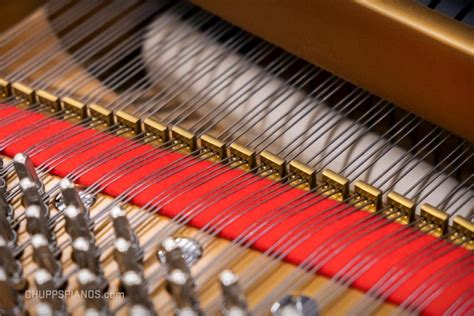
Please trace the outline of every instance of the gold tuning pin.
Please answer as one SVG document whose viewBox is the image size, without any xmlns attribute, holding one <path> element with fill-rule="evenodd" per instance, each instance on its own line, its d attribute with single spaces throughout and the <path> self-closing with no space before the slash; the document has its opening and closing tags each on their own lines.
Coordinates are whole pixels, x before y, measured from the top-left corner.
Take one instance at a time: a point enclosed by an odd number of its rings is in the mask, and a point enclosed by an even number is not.
<svg viewBox="0 0 474 316">
<path fill-rule="evenodd" d="M 354 190 L 355 196 L 353 200 L 354 205 L 370 212 L 374 212 L 382 208 L 382 191 L 375 187 L 365 182 L 358 180 L 354 185 Z"/>
<path fill-rule="evenodd" d="M 415 202 L 393 191 L 387 194 L 387 203 L 388 209 L 383 212 L 383 215 L 387 217 L 388 219 L 392 219 L 403 224 L 409 224 L 414 220 L 415 216 Z"/>
<path fill-rule="evenodd" d="M 62 97 L 62 103 L 63 107 L 67 114 L 75 114 L 80 119 L 84 119 L 88 117 L 87 106 L 83 103 L 72 98 L 68 97 L 64 97 L 63 99 Z"/>
<path fill-rule="evenodd" d="M 270 152 L 265 150 L 260 153 L 259 158 L 260 163 L 259 167 L 260 171 L 263 171 L 262 176 L 269 176 L 272 178 L 280 179 L 286 176 L 286 162 L 285 160 Z"/>
<path fill-rule="evenodd" d="M 18 99 L 22 100 L 26 102 L 26 105 L 32 105 L 36 103 L 36 95 L 35 90 L 34 90 L 23 84 L 18 82 L 14 82 L 11 87 L 12 91 L 12 94 Z"/>
<path fill-rule="evenodd" d="M 62 109 L 61 104 L 60 98 L 43 90 L 37 90 L 36 93 L 37 101 L 42 105 L 48 108 L 53 112 L 57 112 L 61 110 Z"/>
<path fill-rule="evenodd" d="M 234 166 L 238 165 L 243 169 L 248 171 L 253 169 L 256 165 L 256 156 L 254 151 L 247 147 L 234 142 L 229 147 L 229 155 L 234 162 L 235 162 Z M 241 166 L 240 165 L 243 161 L 244 165 Z"/>
<path fill-rule="evenodd" d="M 145 133 L 148 137 L 152 137 L 162 143 L 167 142 L 169 139 L 169 131 L 168 126 L 157 121 L 151 118 L 146 118 L 143 122 L 143 129 Z"/>
<path fill-rule="evenodd" d="M 289 183 L 294 186 L 300 188 L 310 190 L 316 188 L 316 171 L 310 167 L 296 160 L 292 160 L 289 164 L 288 168 L 289 174 Z"/>
<path fill-rule="evenodd" d="M 349 197 L 349 180 L 345 177 L 329 169 L 325 169 L 321 175 L 321 180 L 322 184 L 319 190 L 319 192 L 323 195 L 339 201 L 343 201 Z"/>
<path fill-rule="evenodd" d="M 131 129 L 131 131 L 135 134 L 139 134 L 141 131 L 141 127 L 142 127 L 140 118 L 137 117 L 126 112 L 122 110 L 118 110 L 115 114 L 117 124 Z"/>
<path fill-rule="evenodd" d="M 428 232 L 438 237 L 444 235 L 448 230 L 448 224 L 449 218 L 448 214 L 441 210 L 429 204 L 423 204 L 420 209 L 420 222 L 418 226 L 421 231 Z"/>
<path fill-rule="evenodd" d="M 176 144 L 181 144 L 185 146 L 185 148 L 191 152 L 194 152 L 197 148 L 197 142 L 195 134 L 181 127 L 177 126 L 173 126 L 171 130 L 171 136 Z"/>
<path fill-rule="evenodd" d="M 98 121 L 104 123 L 108 126 L 112 126 L 114 123 L 114 119 L 113 112 L 97 104 L 90 104 L 89 107 L 89 113 L 93 120 Z"/>
<path fill-rule="evenodd" d="M 218 159 L 222 160 L 226 158 L 227 154 L 226 144 L 223 142 L 207 134 L 203 134 L 200 138 L 200 146 L 202 150 L 207 151 L 210 155 L 212 157 L 216 156 Z"/>
<path fill-rule="evenodd" d="M 0 79 L 0 96 L 1 98 L 5 98 L 11 95 L 11 86 L 10 82 L 5 79 L 1 78 Z"/>
<path fill-rule="evenodd" d="M 470 250 L 474 250 L 474 223 L 465 218 L 458 215 L 453 218 L 452 227 L 451 225 L 452 231 L 450 236 L 450 240 L 455 243 L 463 246 Z"/>
</svg>

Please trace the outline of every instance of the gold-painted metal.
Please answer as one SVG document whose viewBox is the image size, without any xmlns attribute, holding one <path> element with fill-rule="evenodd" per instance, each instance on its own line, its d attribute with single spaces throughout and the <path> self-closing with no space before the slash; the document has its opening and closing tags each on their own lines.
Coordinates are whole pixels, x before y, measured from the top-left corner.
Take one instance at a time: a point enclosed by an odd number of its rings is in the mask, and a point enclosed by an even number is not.
<svg viewBox="0 0 474 316">
<path fill-rule="evenodd" d="M 403 224 L 411 223 L 414 219 L 415 215 L 415 202 L 393 191 L 392 191 L 387 194 L 387 203 L 388 209 L 383 212 L 383 215 L 390 219 L 394 220 Z"/>
<path fill-rule="evenodd" d="M 418 225 L 419 229 L 423 231 L 434 235 L 438 237 L 443 235 L 447 233 L 448 229 L 448 224 L 449 218 L 448 214 L 441 210 L 431 205 L 426 203 L 421 206 L 420 211 L 420 222 Z"/>
<path fill-rule="evenodd" d="M 62 110 L 60 98 L 46 91 L 42 90 L 37 90 L 36 92 L 37 102 L 47 107 L 53 112 L 58 112 L 58 111 Z"/>
<path fill-rule="evenodd" d="M 465 218 L 458 215 L 453 218 L 453 222 L 451 227 L 452 229 L 449 239 L 456 244 L 461 245 L 470 250 L 474 250 L 474 223 Z"/>
<path fill-rule="evenodd" d="M 87 106 L 83 103 L 72 98 L 68 97 L 64 97 L 63 99 L 62 97 L 62 103 L 63 107 L 66 112 L 66 113 L 75 114 L 79 119 L 83 119 L 88 117 Z"/>
<path fill-rule="evenodd" d="M 157 121 L 151 118 L 146 118 L 143 122 L 143 129 L 147 136 L 150 136 L 157 139 L 159 142 L 163 143 L 168 141 L 169 139 L 169 130 L 167 125 L 160 123 Z"/>
<path fill-rule="evenodd" d="M 16 82 L 11 85 L 12 93 L 16 98 L 22 100 L 26 102 L 26 105 L 31 105 L 35 103 L 36 103 L 36 94 L 34 89 L 32 89 L 22 83 Z"/>
<path fill-rule="evenodd" d="M 254 151 L 247 147 L 234 142 L 229 147 L 229 155 L 235 163 L 234 166 L 243 162 L 246 164 L 242 166 L 240 166 L 244 169 L 250 170 L 254 168 L 256 165 L 256 156 L 255 151 Z"/>
<path fill-rule="evenodd" d="M 322 183 L 320 187 L 319 192 L 323 195 L 339 201 L 342 201 L 348 198 L 350 193 L 349 190 L 349 185 L 350 181 L 345 177 L 329 169 L 325 169 L 321 175 L 321 181 Z"/>
<path fill-rule="evenodd" d="M 11 86 L 10 82 L 2 78 L 0 78 L 0 96 L 1 98 L 5 98 L 11 95 Z"/>
<path fill-rule="evenodd" d="M 312 168 L 307 165 L 300 162 L 296 160 L 292 160 L 288 165 L 289 179 L 289 184 L 303 189 L 310 190 L 316 188 L 316 171 Z"/>
<path fill-rule="evenodd" d="M 191 0 L 208 11 L 306 60 L 339 76 L 432 122 L 456 133 L 466 139 L 474 141 L 472 94 L 474 65 L 473 60 L 473 32 L 471 27 L 428 8 L 413 0 L 307 1 L 263 1 L 241 0 L 228 5 L 228 1 Z M 425 94 L 419 92 L 429 89 Z"/>
<path fill-rule="evenodd" d="M 126 112 L 122 110 L 120 110 L 115 113 L 115 116 L 117 124 L 124 126 L 131 129 L 134 134 L 138 134 L 141 132 L 141 128 L 142 126 L 140 118 L 137 117 Z"/>
<path fill-rule="evenodd" d="M 260 165 L 259 166 L 260 171 L 263 171 L 262 176 L 270 175 L 279 179 L 283 178 L 286 174 L 286 162 L 285 160 L 270 152 L 265 150 L 260 153 L 259 158 Z"/>
<path fill-rule="evenodd" d="M 90 117 L 94 120 L 99 121 L 106 124 L 108 126 L 110 126 L 114 124 L 114 120 L 113 111 L 109 110 L 104 107 L 97 104 L 90 104 L 89 107 L 89 111 Z"/>
<path fill-rule="evenodd" d="M 216 156 L 221 160 L 226 158 L 227 154 L 227 148 L 225 143 L 207 134 L 203 134 L 200 138 L 200 142 L 201 148 L 207 151 L 213 155 L 211 156 Z"/>
<path fill-rule="evenodd" d="M 171 129 L 171 136 L 174 141 L 178 144 L 182 144 L 185 145 L 186 149 L 190 151 L 190 152 L 194 152 L 197 148 L 197 142 L 195 134 L 181 127 L 177 126 L 173 126 Z"/>
<path fill-rule="evenodd" d="M 353 199 L 352 203 L 354 203 L 356 207 L 359 207 L 370 212 L 374 212 L 382 208 L 382 191 L 375 187 L 363 181 L 358 180 L 354 185 L 354 190 L 355 196 Z"/>
</svg>

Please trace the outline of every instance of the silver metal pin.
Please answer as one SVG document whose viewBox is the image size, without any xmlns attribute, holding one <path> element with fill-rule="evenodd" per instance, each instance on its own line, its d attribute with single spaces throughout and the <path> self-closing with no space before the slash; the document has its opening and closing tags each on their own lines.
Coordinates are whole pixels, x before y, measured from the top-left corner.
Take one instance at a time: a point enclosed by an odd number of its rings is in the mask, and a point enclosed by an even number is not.
<svg viewBox="0 0 474 316">
<path fill-rule="evenodd" d="M 94 236 L 92 234 L 86 218 L 85 217 L 83 210 L 74 205 L 70 205 L 64 210 L 65 220 L 65 227 L 66 231 L 70 236 L 72 240 L 76 239 L 80 237 L 88 239 L 92 241 L 94 240 Z"/>
<path fill-rule="evenodd" d="M 12 250 L 4 239 L 0 237 L 0 265 L 3 269 L 14 288 L 18 291 L 22 291 L 26 290 L 27 285 L 27 281 L 25 279 L 23 275 L 23 271 L 21 263 L 17 260 L 15 258 L 14 254 Z"/>
<path fill-rule="evenodd" d="M 56 240 L 55 236 L 52 231 L 47 218 L 45 218 L 43 210 L 37 205 L 31 205 L 26 207 L 25 211 L 26 223 L 26 230 L 30 236 L 38 234 L 42 235 L 47 238 L 49 244 L 51 249 L 56 249 Z"/>
<path fill-rule="evenodd" d="M 49 218 L 49 210 L 43 200 L 42 195 L 37 186 L 33 181 L 27 178 L 25 178 L 20 181 L 20 187 L 22 191 L 23 195 L 23 203 L 25 207 L 33 205 L 37 205 L 42 209 L 44 213 L 46 218 Z"/>
<path fill-rule="evenodd" d="M 186 313 L 192 315 L 202 315 L 202 311 L 200 309 L 198 300 L 195 291 L 194 281 L 192 279 L 190 275 L 183 271 L 178 269 L 174 269 L 168 274 L 167 279 L 167 289 L 173 298 L 175 303 L 176 314 Z"/>
<path fill-rule="evenodd" d="M 159 252 L 158 251 L 158 256 L 161 262 L 166 264 L 169 273 L 170 272 L 177 269 L 189 274 L 190 271 L 188 266 L 185 261 L 182 249 L 174 239 L 170 237 L 166 238 L 161 244 L 161 248 Z"/>
<path fill-rule="evenodd" d="M 141 305 L 133 305 L 129 307 L 128 311 L 128 315 L 131 316 L 155 316 L 156 314 L 157 313 L 150 309 L 145 306 Z"/>
<path fill-rule="evenodd" d="M 118 264 L 121 275 L 129 271 L 133 271 L 143 276 L 143 269 L 141 263 L 138 258 L 134 257 L 134 251 L 130 242 L 122 238 L 117 238 L 114 244 L 114 251 L 113 255 L 115 260 Z"/>
<path fill-rule="evenodd" d="M 40 269 L 35 272 L 34 277 L 34 281 L 37 289 L 40 293 L 41 300 L 52 308 L 53 312 L 53 315 L 67 315 L 66 305 L 61 295 L 56 294 L 58 290 L 60 290 L 57 286 L 55 279 L 46 269 Z"/>
<path fill-rule="evenodd" d="M 13 157 L 14 168 L 20 181 L 24 179 L 28 179 L 34 183 L 35 183 L 39 191 L 42 193 L 44 192 L 44 185 L 40 179 L 30 158 L 27 154 L 19 153 Z"/>
<path fill-rule="evenodd" d="M 85 297 L 85 304 L 86 310 L 90 310 L 90 314 L 92 311 L 96 311 L 98 315 L 108 315 L 108 310 L 107 303 L 102 295 L 95 295 L 99 291 L 104 292 L 101 284 L 99 283 L 101 282 L 93 272 L 87 269 L 82 269 L 78 272 L 77 279 L 79 284 L 80 290 L 86 293 L 94 293 L 94 295 L 89 296 Z"/>
<path fill-rule="evenodd" d="M 125 290 L 128 300 L 131 306 L 139 306 L 149 313 L 149 315 L 156 315 L 153 304 L 150 299 L 147 291 L 145 283 L 141 275 L 134 271 L 128 271 L 122 275 L 121 282 L 122 286 Z"/>
<path fill-rule="evenodd" d="M 105 291 L 108 286 L 106 279 L 104 277 L 100 262 L 100 254 L 99 250 L 96 245 L 92 243 L 88 240 L 80 237 L 72 241 L 72 252 L 71 257 L 75 264 L 81 269 L 86 269 L 95 275 L 98 281 L 100 281 L 101 289 Z"/>
<path fill-rule="evenodd" d="M 67 280 L 63 277 L 62 270 L 62 266 L 60 262 L 56 259 L 55 254 L 51 250 L 46 237 L 40 234 L 36 234 L 31 237 L 31 243 L 33 247 L 33 260 L 38 266 L 40 268 L 47 271 L 50 275 L 51 274 L 57 288 L 61 288 L 66 285 Z"/>
<path fill-rule="evenodd" d="M 13 220 L 14 212 L 12 207 L 9 203 L 7 199 L 7 186 L 4 178 L 0 175 L 0 216 L 5 216 L 10 222 Z"/>
<path fill-rule="evenodd" d="M 226 316 L 230 314 L 235 315 L 248 315 L 248 310 L 247 303 L 245 297 L 242 292 L 238 282 L 238 276 L 229 270 L 224 270 L 219 276 L 219 281 L 222 293 L 222 314 Z"/>
<path fill-rule="evenodd" d="M 84 218 L 87 222 L 89 229 L 93 229 L 94 224 L 92 220 L 89 215 L 89 211 L 78 192 L 73 182 L 66 178 L 63 178 L 59 183 L 59 185 L 63 199 L 64 207 L 74 206 L 79 209 L 80 209 L 82 214 Z"/>
<path fill-rule="evenodd" d="M 7 274 L 3 267 L 0 267 L 0 315 L 24 315 L 23 304 L 23 299 L 21 295 L 19 295 L 18 291 L 13 287 Z"/>
<path fill-rule="evenodd" d="M 41 303 L 36 304 L 35 309 L 35 315 L 38 316 L 56 316 L 54 315 L 54 311 L 53 309 L 49 303 L 39 302 Z"/>
<path fill-rule="evenodd" d="M 9 219 L 4 212 L 0 211 L 0 235 L 6 242 L 9 246 L 11 248 L 16 248 L 17 240 L 17 234 L 15 230 L 13 228 Z"/>
<path fill-rule="evenodd" d="M 116 238 L 122 238 L 131 243 L 132 248 L 135 254 L 139 261 L 143 261 L 144 253 L 140 246 L 139 241 L 136 235 L 130 226 L 129 222 L 127 218 L 126 213 L 120 206 L 115 206 L 111 209 L 110 213 L 115 233 Z"/>
</svg>

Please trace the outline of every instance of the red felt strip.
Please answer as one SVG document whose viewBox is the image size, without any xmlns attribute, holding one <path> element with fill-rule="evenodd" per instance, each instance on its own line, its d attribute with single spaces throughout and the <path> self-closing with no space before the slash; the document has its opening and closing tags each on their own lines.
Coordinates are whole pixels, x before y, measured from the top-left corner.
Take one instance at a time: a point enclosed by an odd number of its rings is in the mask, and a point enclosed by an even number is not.
<svg viewBox="0 0 474 316">
<path fill-rule="evenodd" d="M 289 244 L 295 246 L 283 260 L 299 265 L 315 250 L 321 253 L 317 260 L 312 261 L 312 266 L 318 267 L 321 274 L 329 277 L 333 276 L 357 255 L 378 241 L 383 240 L 381 244 L 371 248 L 371 255 L 376 259 L 376 263 L 356 278 L 353 286 L 364 291 L 370 289 L 390 268 L 406 266 L 410 254 L 418 253 L 437 240 L 433 236 L 415 232 L 405 232 L 407 237 L 416 233 L 417 237 L 407 244 L 402 244 L 387 254 L 386 249 L 391 249 L 397 242 L 397 237 L 382 240 L 384 236 L 397 231 L 396 237 L 403 232 L 401 225 L 372 217 L 369 213 L 357 210 L 329 199 L 316 197 L 294 208 L 280 209 L 279 207 L 304 196 L 305 192 L 250 175 L 245 175 L 243 171 L 230 169 L 217 175 L 221 167 L 206 161 L 198 162 L 156 182 L 133 198 L 132 203 L 142 206 L 176 184 L 193 182 L 197 173 L 203 178 L 201 185 L 189 191 L 177 189 L 161 206 L 160 213 L 172 218 L 182 211 L 196 205 L 200 206 L 189 219 L 189 225 L 200 228 L 209 223 L 216 223 L 225 215 L 233 220 L 217 226 L 221 237 L 233 240 L 245 232 L 248 227 L 262 219 L 274 216 L 264 227 L 268 230 L 251 245 L 254 249 L 264 252 L 270 249 L 285 250 L 288 243 L 277 243 L 284 235 L 287 242 L 298 233 L 305 238 L 296 238 Z M 90 142 L 87 150 L 77 150 L 55 165 L 52 173 L 59 176 L 65 176 L 80 166 L 93 161 L 94 157 L 104 157 L 116 146 L 125 146 L 131 142 L 127 139 L 113 136 L 102 142 L 94 143 L 90 141 L 99 135 L 95 130 L 74 127 L 77 133 L 31 156 L 36 166 L 75 145 Z M 435 260 L 426 260 L 423 269 L 410 269 L 407 280 L 395 292 L 390 294 L 389 301 L 398 304 L 402 302 L 432 274 L 469 253 L 466 249 L 439 242 L 438 249 L 447 250 L 446 254 Z M 138 168 L 121 172 L 119 178 L 104 188 L 104 193 L 117 196 L 152 172 L 163 169 L 183 158 L 182 154 L 168 152 Z M 4 147 L 2 152 L 10 157 L 54 135 L 68 132 L 72 126 L 69 122 L 52 120 L 50 124 L 37 128 Z M 440 315 L 464 293 L 474 287 L 474 273 L 468 272 L 462 279 L 443 289 L 437 299 L 427 305 L 423 312 L 427 315 Z M 83 185 L 91 185 L 104 175 L 122 165 L 132 163 L 151 150 L 157 150 L 148 145 L 142 145 L 90 170 L 81 176 L 77 182 Z M 6 138 L 36 124 L 45 116 L 30 111 L 27 116 L 15 121 L 2 121 L 0 128 L 0 141 L 3 147 Z M 240 176 L 245 183 L 221 199 L 211 196 L 216 189 Z M 13 107 L 1 105 L 0 110 L 0 121 L 23 110 Z M 357 221 L 364 223 L 384 223 L 383 227 L 373 230 L 373 226 L 354 226 Z M 472 271 L 473 262 L 470 260 L 459 266 L 459 271 Z M 199 174 L 205 169 L 216 177 Z M 268 198 L 275 190 L 283 192 L 277 196 Z M 296 240 L 304 240 L 299 245 Z"/>
</svg>

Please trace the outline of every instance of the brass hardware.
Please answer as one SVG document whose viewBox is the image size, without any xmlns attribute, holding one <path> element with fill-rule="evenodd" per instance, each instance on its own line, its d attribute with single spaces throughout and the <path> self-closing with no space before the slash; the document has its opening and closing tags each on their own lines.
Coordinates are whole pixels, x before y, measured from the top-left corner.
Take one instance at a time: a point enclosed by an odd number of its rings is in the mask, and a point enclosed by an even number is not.
<svg viewBox="0 0 474 316">
<path fill-rule="evenodd" d="M 444 235 L 448 230 L 448 224 L 449 216 L 445 212 L 441 210 L 436 208 L 429 204 L 423 204 L 420 209 L 420 217 L 421 221 L 418 225 L 419 229 L 425 232 L 428 232 L 438 237 Z"/>
<path fill-rule="evenodd" d="M 244 146 L 237 143 L 232 143 L 229 147 L 229 154 L 232 159 L 237 162 L 241 161 L 246 163 L 248 169 L 253 169 L 256 165 L 256 157 L 255 152 L 247 147 Z"/>
<path fill-rule="evenodd" d="M 411 223 L 414 219 L 415 213 L 415 203 L 411 200 L 393 191 L 388 193 L 387 198 L 387 204 L 389 208 L 382 213 L 389 219 L 393 219 L 398 222 L 405 224 Z"/>
<path fill-rule="evenodd" d="M 139 134 L 141 131 L 141 119 L 124 111 L 120 110 L 115 113 L 115 115 L 117 124 L 122 125 L 131 129 L 135 134 Z"/>
<path fill-rule="evenodd" d="M 292 160 L 289 164 L 289 168 L 290 184 L 299 187 L 303 186 L 302 188 L 308 189 L 312 189 L 316 188 L 316 171 L 310 167 L 296 160 Z"/>
<path fill-rule="evenodd" d="M 360 207 L 365 210 L 372 212 L 382 209 L 382 191 L 371 185 L 365 182 L 358 180 L 354 185 L 354 192 L 356 196 L 354 197 L 353 202 L 356 207 Z"/>
<path fill-rule="evenodd" d="M 58 97 L 43 90 L 37 90 L 36 93 L 38 103 L 39 103 L 51 109 L 53 113 L 54 112 L 57 112 L 61 110 L 61 102 L 59 98 Z"/>
<path fill-rule="evenodd" d="M 456 244 L 461 245 L 465 247 L 470 250 L 474 250 L 474 223 L 465 218 L 458 215 L 453 218 L 452 231 L 450 236 L 450 240 Z"/>
<path fill-rule="evenodd" d="M 196 150 L 197 148 L 197 143 L 195 134 L 185 129 L 178 126 L 173 126 L 171 130 L 171 135 L 173 139 L 174 140 L 178 143 L 183 144 L 187 147 L 188 150 L 192 152 Z"/>
<path fill-rule="evenodd" d="M 283 178 L 286 174 L 286 164 L 285 160 L 270 152 L 265 150 L 261 152 L 259 156 L 260 164 L 260 170 L 264 171 L 264 176 L 266 171 L 272 172 L 276 171 L 278 175 L 278 178 Z"/>
<path fill-rule="evenodd" d="M 114 124 L 113 112 L 97 104 L 90 104 L 89 107 L 89 112 L 91 117 L 96 120 L 104 123 L 108 126 L 110 126 Z"/>
<path fill-rule="evenodd" d="M 343 201 L 349 197 L 349 185 L 350 181 L 345 177 L 329 169 L 325 169 L 322 173 L 322 184 L 319 190 L 320 193 L 325 196 L 330 197 L 339 201 Z"/>
<path fill-rule="evenodd" d="M 226 145 L 225 143 L 209 135 L 205 134 L 203 134 L 200 138 L 200 142 L 201 148 L 206 150 L 211 153 L 217 155 L 218 158 L 222 160 L 226 158 L 227 154 Z"/>
<path fill-rule="evenodd" d="M 25 101 L 27 105 L 31 105 L 35 103 L 36 101 L 36 95 L 35 90 L 32 89 L 27 86 L 22 84 L 18 82 L 14 82 L 11 87 L 13 95 L 18 99 L 24 100 Z"/>
<path fill-rule="evenodd" d="M 68 97 L 63 97 L 62 100 L 63 107 L 67 114 L 68 113 L 75 114 L 81 119 L 87 118 L 88 117 L 87 108 L 85 104 L 72 98 Z"/>
<path fill-rule="evenodd" d="M 11 95 L 11 86 L 10 82 L 2 78 L 0 78 L 0 97 L 5 98 Z"/>
<path fill-rule="evenodd" d="M 147 135 L 152 136 L 158 138 L 159 141 L 164 142 L 168 141 L 169 139 L 169 131 L 167 126 L 163 124 L 158 122 L 151 118 L 146 118 L 143 123 L 143 129 Z"/>
</svg>

